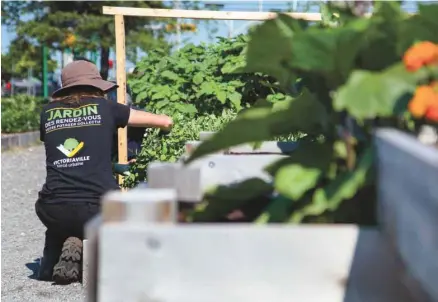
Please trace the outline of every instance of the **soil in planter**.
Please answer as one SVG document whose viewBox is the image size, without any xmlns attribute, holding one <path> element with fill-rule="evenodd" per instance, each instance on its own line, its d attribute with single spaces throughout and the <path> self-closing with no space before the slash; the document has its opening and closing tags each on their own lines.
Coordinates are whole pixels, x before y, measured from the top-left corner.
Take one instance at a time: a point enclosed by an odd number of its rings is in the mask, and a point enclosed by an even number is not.
<svg viewBox="0 0 438 302">
<path fill-rule="evenodd" d="M 246 202 L 243 206 L 233 208 L 232 210 L 226 212 L 225 214 L 215 213 L 211 211 L 206 215 L 204 214 L 194 214 L 195 203 L 178 202 L 179 214 L 179 222 L 190 222 L 193 220 L 194 223 L 246 223 L 253 222 L 263 211 L 271 201 L 271 197 L 266 195 L 258 197 Z M 222 213 L 224 211 L 218 210 Z"/>
<path fill-rule="evenodd" d="M 328 211 L 322 215 L 309 217 L 308 216 L 302 223 L 324 223 L 347 224 L 355 224 L 363 226 L 373 226 L 377 225 L 377 205 L 376 188 L 373 184 L 362 189 L 352 198 L 348 200 L 344 200 L 336 210 L 331 212 Z"/>
<path fill-rule="evenodd" d="M 317 216 L 307 216 L 301 223 L 340 224 L 355 224 L 365 226 L 373 226 L 377 224 L 376 205 L 376 193 L 375 186 L 368 186 L 359 191 L 352 199 L 343 201 L 336 211 L 329 211 Z M 206 215 L 193 214 L 195 203 L 189 203 L 179 202 L 179 222 L 189 222 L 193 219 L 195 223 L 248 223 L 252 222 L 260 216 L 272 200 L 270 196 L 266 195 L 255 198 L 250 201 L 245 202 L 245 206 L 237 207 L 223 215 L 221 214 L 210 213 Z M 294 207 L 297 210 L 306 203 L 296 203 Z M 291 213 L 286 216 L 290 216 L 294 210 L 291 206 Z"/>
</svg>

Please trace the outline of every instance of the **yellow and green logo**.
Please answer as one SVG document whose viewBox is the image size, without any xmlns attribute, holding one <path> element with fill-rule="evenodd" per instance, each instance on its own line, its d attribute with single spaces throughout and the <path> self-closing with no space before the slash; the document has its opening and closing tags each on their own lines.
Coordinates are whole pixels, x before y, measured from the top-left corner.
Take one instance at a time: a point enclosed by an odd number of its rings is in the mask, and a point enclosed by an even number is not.
<svg viewBox="0 0 438 302">
<path fill-rule="evenodd" d="M 69 138 L 65 140 L 64 144 L 59 145 L 57 148 L 59 150 L 66 156 L 70 158 L 74 156 L 83 148 L 84 144 L 83 142 L 79 142 L 75 139 L 73 138 Z"/>
</svg>

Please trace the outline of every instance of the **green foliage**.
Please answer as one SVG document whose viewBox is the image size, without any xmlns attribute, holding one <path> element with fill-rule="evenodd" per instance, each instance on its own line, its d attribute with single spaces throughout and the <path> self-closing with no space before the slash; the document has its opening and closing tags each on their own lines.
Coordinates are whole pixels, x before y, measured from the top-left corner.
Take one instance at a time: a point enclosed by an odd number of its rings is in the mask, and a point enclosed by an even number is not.
<svg viewBox="0 0 438 302">
<path fill-rule="evenodd" d="M 316 186 L 319 180 L 329 169 L 333 151 L 329 144 L 313 143 L 309 143 L 305 144 L 301 144 L 297 150 L 288 157 L 275 163 L 275 164 L 266 168 L 266 169 L 271 175 L 276 177 L 275 180 L 274 187 L 278 193 L 296 200 L 300 198 L 310 189 Z M 293 186 L 289 185 L 293 182 Z"/>
<path fill-rule="evenodd" d="M 183 154 L 186 141 L 199 139 L 199 132 L 204 131 L 216 131 L 222 128 L 236 117 L 237 113 L 242 113 L 238 121 L 247 119 L 245 110 L 252 106 L 257 107 L 262 112 L 270 112 L 276 106 L 283 107 L 293 100 L 279 86 L 277 80 L 261 73 L 247 72 L 242 74 L 230 73 L 236 68 L 245 64 L 245 48 L 247 44 L 248 36 L 241 35 L 232 39 L 226 39 L 220 38 L 217 43 L 208 45 L 202 44 L 197 46 L 190 44 L 170 55 L 159 49 L 149 52 L 147 56 L 137 64 L 134 74 L 130 76 L 129 84 L 133 93 L 134 104 L 151 112 L 168 114 L 174 118 L 175 125 L 170 135 L 163 137 L 158 135 L 158 130 L 149 131 L 143 142 L 144 147 L 137 160 L 137 164 L 133 167 L 131 176 L 126 179 L 125 185 L 131 187 L 147 177 L 146 173 L 147 165 L 153 161 L 162 161 L 171 162 L 175 161 Z M 297 132 L 295 127 L 283 137 L 289 138 Z M 263 136 L 257 136 L 252 142 L 263 140 Z M 294 105 L 299 105 L 301 100 L 297 99 Z M 297 117 L 301 121 L 303 117 Z"/>
<path fill-rule="evenodd" d="M 417 79 L 414 74 L 407 72 L 402 64 L 397 64 L 380 72 L 374 72 L 363 70 L 357 70 L 351 73 L 350 77 L 345 85 L 339 88 L 338 92 L 333 104 L 334 108 L 339 111 L 346 110 L 357 119 L 372 118 L 377 116 L 384 117 L 389 117 L 395 114 L 403 113 L 406 108 L 407 102 L 415 91 Z"/>
<path fill-rule="evenodd" d="M 249 109 L 241 114 L 221 131 L 215 135 L 213 140 L 209 140 L 205 143 L 197 147 L 189 161 L 201 156 L 232 146 L 241 144 L 267 140 L 280 136 L 295 133 L 317 134 L 321 133 L 327 122 L 327 113 L 322 105 L 306 90 L 298 97 L 278 102 L 266 107 Z M 314 112 L 310 116 L 302 113 L 304 112 Z"/>
<path fill-rule="evenodd" d="M 51 1 L 13 1 L 2 4 L 2 24 L 7 25 L 16 32 L 18 37 L 30 44 L 38 47 L 45 44 L 52 50 L 63 50 L 73 47 L 76 52 L 81 53 L 88 51 L 100 51 L 101 57 L 101 72 L 103 77 L 107 78 L 109 49 L 115 45 L 114 20 L 113 16 L 102 14 L 102 6 L 118 6 L 163 8 L 164 4 L 160 1 L 65 1 L 61 2 Z M 135 57 L 138 47 L 144 51 L 158 47 L 164 48 L 168 45 L 164 38 L 164 31 L 153 33 L 144 26 L 150 24 L 150 18 L 125 17 L 126 46 L 128 59 Z M 68 45 L 66 38 L 70 33 L 76 37 L 74 45 Z M 31 17 L 25 21 L 19 18 L 25 15 Z M 30 47 L 22 50 L 31 52 Z M 40 63 L 40 59 L 35 61 Z"/>
<path fill-rule="evenodd" d="M 125 177 L 124 187 L 133 187 L 139 182 L 147 180 L 147 168 L 148 164 L 155 161 L 168 162 L 176 162 L 183 154 L 185 150 L 185 145 L 187 141 L 194 141 L 199 140 L 200 131 L 218 131 L 227 123 L 233 119 L 236 115 L 232 110 L 226 110 L 222 114 L 217 116 L 212 114 L 208 115 L 204 115 L 193 119 L 186 115 L 176 113 L 173 117 L 175 126 L 167 136 L 160 136 L 158 129 L 148 129 L 145 135 L 142 146 L 142 150 L 137 159 L 136 164 L 132 167 L 130 176 Z"/>
<path fill-rule="evenodd" d="M 42 51 L 41 47 L 36 46 L 30 43 L 21 36 L 19 36 L 11 42 L 7 53 L 1 55 L 2 68 L 1 72 L 3 80 L 9 81 L 11 77 L 27 78 L 29 70 L 32 70 L 33 76 L 42 76 L 42 66 L 41 61 L 42 55 Z M 57 62 L 53 60 L 48 60 L 48 72 L 53 72 L 57 66 Z"/>
<path fill-rule="evenodd" d="M 42 99 L 26 95 L 17 95 L 10 98 L 1 98 L 1 123 L 2 133 L 15 133 L 39 130 L 40 120 L 40 116 L 39 114 L 43 105 Z"/>
<path fill-rule="evenodd" d="M 435 17 L 438 13 L 438 5 L 420 5 L 419 15 L 409 16 L 402 12 L 398 2 L 377 2 L 372 17 L 360 17 L 353 7 L 339 4 L 324 6 L 324 22 L 317 24 L 308 23 L 283 15 L 263 23 L 250 34 L 245 66 L 236 68 L 236 72 L 264 72 L 276 78 L 285 90 L 285 100 L 248 109 L 218 133 L 198 147 L 187 162 L 219 150 L 243 143 L 266 140 L 295 131 L 304 132 L 310 134 L 301 139 L 298 149 L 288 157 L 266 168 L 274 180 L 270 187 L 279 195 L 268 200 L 253 220 L 260 223 L 273 222 L 303 222 L 316 217 L 322 222 L 364 222 L 354 213 L 354 207 L 350 206 L 374 185 L 372 136 L 375 126 L 384 125 L 409 130 L 409 121 L 406 117 L 407 103 L 417 85 L 432 77 L 433 68 L 424 68 L 414 73 L 407 73 L 400 62 L 404 51 L 418 39 L 427 39 L 437 43 L 438 24 Z M 254 200 L 235 193 L 235 197 L 226 200 L 229 212 L 251 204 Z M 216 194 L 210 194 L 202 209 L 198 209 L 195 216 L 214 217 L 208 212 L 210 200 L 221 199 L 222 189 L 218 189 Z M 254 181 L 233 187 L 233 191 L 254 190 L 261 185 Z M 374 196 L 367 196 L 367 206 L 372 207 Z M 296 90 L 295 79 L 299 79 L 300 89 Z M 339 216 L 340 211 L 350 211 Z"/>
<path fill-rule="evenodd" d="M 261 98 L 265 98 L 269 95 L 274 95 L 272 102 L 282 98 L 273 78 L 260 74 L 251 73 L 239 74 L 228 73 L 237 66 L 243 66 L 245 62 L 245 57 L 242 51 L 246 45 L 247 37 L 240 36 L 233 39 L 219 39 L 218 43 L 207 45 L 196 46 L 192 44 L 187 45 L 179 51 L 167 56 L 160 50 L 151 51 L 136 67 L 136 75 L 129 82 L 133 92 L 136 105 L 149 110 L 157 110 L 170 114 L 181 113 L 193 116 L 208 113 L 220 114 L 224 108 L 231 109 L 238 111 L 251 105 Z"/>
</svg>

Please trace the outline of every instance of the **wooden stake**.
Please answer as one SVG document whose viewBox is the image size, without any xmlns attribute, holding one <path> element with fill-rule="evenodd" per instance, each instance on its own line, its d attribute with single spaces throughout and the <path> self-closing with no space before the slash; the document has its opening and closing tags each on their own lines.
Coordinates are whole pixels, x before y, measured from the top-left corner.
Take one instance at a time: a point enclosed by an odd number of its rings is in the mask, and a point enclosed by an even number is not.
<svg viewBox="0 0 438 302">
<path fill-rule="evenodd" d="M 103 6 L 103 14 L 110 15 L 138 16 L 156 18 L 176 18 L 199 19 L 224 20 L 265 20 L 277 17 L 277 13 L 269 12 L 244 12 L 222 11 L 192 10 L 170 9 L 157 9 L 145 8 L 123 7 L 115 7 Z M 310 21 L 321 21 L 321 13 L 285 13 L 295 18 L 304 19 Z"/>
<path fill-rule="evenodd" d="M 115 28 L 116 50 L 117 83 L 119 87 L 118 86 L 117 93 L 117 101 L 122 104 L 126 104 L 126 68 L 125 45 L 125 35 L 124 16 L 119 14 L 120 15 L 115 15 Z M 127 127 L 118 130 L 118 162 L 121 164 L 127 164 Z M 123 184 L 123 176 L 119 174 L 118 181 L 119 179 L 119 184 Z"/>
</svg>

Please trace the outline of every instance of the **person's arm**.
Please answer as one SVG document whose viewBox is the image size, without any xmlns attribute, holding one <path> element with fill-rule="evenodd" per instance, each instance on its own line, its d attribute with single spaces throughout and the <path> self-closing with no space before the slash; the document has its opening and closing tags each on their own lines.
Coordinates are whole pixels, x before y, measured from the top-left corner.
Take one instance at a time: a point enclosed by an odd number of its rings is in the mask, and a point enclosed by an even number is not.
<svg viewBox="0 0 438 302">
<path fill-rule="evenodd" d="M 165 115 L 159 115 L 133 109 L 128 106 L 114 102 L 109 102 L 113 116 L 116 128 L 123 128 L 127 126 L 134 127 L 143 127 L 141 128 L 151 127 L 160 128 L 164 130 L 170 130 L 173 124 L 172 119 Z"/>
<path fill-rule="evenodd" d="M 173 124 L 172 120 L 169 116 L 165 115 L 159 115 L 133 109 L 130 109 L 130 113 L 128 121 L 128 126 L 135 127 L 149 127 L 160 128 L 166 130 L 170 130 Z"/>
<path fill-rule="evenodd" d="M 43 112 L 41 112 L 40 115 L 40 141 L 43 142 L 44 142 L 45 136 L 45 129 L 43 123 Z"/>
</svg>

